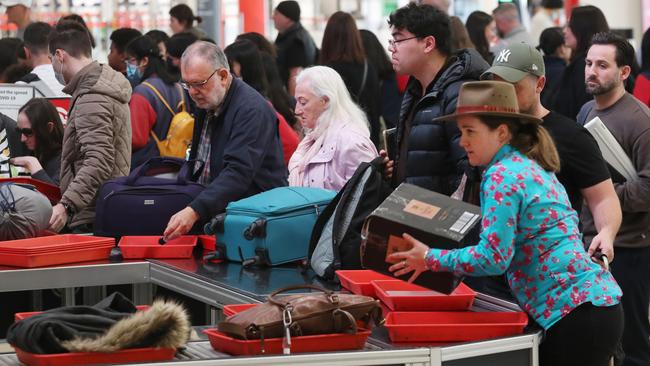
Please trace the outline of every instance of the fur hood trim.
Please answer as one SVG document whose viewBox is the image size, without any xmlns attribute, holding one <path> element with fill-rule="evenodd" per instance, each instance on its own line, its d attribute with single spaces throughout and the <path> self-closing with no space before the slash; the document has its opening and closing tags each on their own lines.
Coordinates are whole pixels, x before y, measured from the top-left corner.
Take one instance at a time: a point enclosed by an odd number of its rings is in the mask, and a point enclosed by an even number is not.
<svg viewBox="0 0 650 366">
<path fill-rule="evenodd" d="M 149 309 L 143 311 L 139 311 L 132 315 L 117 322 L 103 335 L 97 338 L 76 338 L 72 340 L 63 342 L 62 346 L 71 352 L 114 352 L 121 349 L 149 347 L 177 349 L 185 345 L 189 338 L 191 327 L 188 315 L 182 306 L 173 302 L 155 301 Z"/>
</svg>

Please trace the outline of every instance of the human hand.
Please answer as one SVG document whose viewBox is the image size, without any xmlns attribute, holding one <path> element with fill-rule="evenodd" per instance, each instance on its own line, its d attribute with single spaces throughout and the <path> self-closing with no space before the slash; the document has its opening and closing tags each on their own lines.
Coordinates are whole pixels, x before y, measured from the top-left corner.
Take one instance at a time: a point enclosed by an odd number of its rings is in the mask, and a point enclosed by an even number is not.
<svg viewBox="0 0 650 366">
<path fill-rule="evenodd" d="M 49 223 L 49 229 L 58 233 L 65 225 L 67 223 L 68 217 L 65 207 L 60 203 L 59 203 L 52 207 L 52 214 Z"/>
<path fill-rule="evenodd" d="M 12 165 L 23 167 L 32 174 L 43 169 L 38 159 L 32 156 L 22 156 L 20 157 L 15 157 L 9 160 Z"/>
<path fill-rule="evenodd" d="M 614 260 L 614 249 L 613 240 L 610 236 L 605 233 L 601 232 L 593 238 L 587 251 L 589 255 L 593 260 L 594 254 L 599 251 L 608 258 L 610 263 Z M 597 263 L 601 263 L 597 261 Z"/>
<path fill-rule="evenodd" d="M 384 168 L 383 175 L 386 180 L 390 180 L 392 178 L 394 166 L 394 162 L 393 160 L 389 160 L 387 152 L 384 150 L 380 150 L 379 155 L 384 158 L 383 160 Z"/>
<path fill-rule="evenodd" d="M 412 282 L 423 272 L 428 269 L 426 264 L 425 257 L 429 250 L 428 246 L 414 238 L 408 234 L 404 233 L 402 236 L 406 242 L 412 245 L 411 249 L 407 251 L 397 252 L 388 256 L 388 261 L 395 264 L 389 267 L 389 271 L 393 272 L 394 276 L 398 277 L 411 272 L 414 271 L 413 275 L 409 278 L 408 282 Z"/>
<path fill-rule="evenodd" d="M 167 226 L 163 234 L 163 240 L 166 242 L 174 239 L 180 236 L 185 234 L 191 230 L 193 226 L 199 218 L 199 215 L 189 206 L 178 212 L 171 217 Z"/>
</svg>

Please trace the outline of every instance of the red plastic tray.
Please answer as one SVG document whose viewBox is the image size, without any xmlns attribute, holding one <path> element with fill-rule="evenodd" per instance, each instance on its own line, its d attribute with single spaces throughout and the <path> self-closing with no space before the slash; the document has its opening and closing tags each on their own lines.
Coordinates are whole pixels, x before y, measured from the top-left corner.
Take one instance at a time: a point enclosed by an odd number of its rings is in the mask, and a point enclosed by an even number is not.
<svg viewBox="0 0 650 366">
<path fill-rule="evenodd" d="M 56 265 L 70 263 L 91 261 L 103 259 L 107 259 L 113 246 L 112 244 L 99 247 L 46 253 L 28 255 L 20 254 L 0 254 L 0 265 L 5 265 L 9 266 L 30 268 Z"/>
<path fill-rule="evenodd" d="M 111 353 L 73 353 L 51 354 L 33 354 L 14 347 L 18 358 L 22 363 L 28 366 L 75 366 L 86 365 L 109 364 L 118 364 L 142 362 L 167 361 L 173 359 L 176 352 L 176 349 L 160 348 L 149 348 L 127 349 Z"/>
<path fill-rule="evenodd" d="M 470 288 L 462 283 L 449 295 L 444 294 L 410 283 L 400 280 L 379 280 L 372 282 L 377 297 L 393 311 L 458 311 L 467 310 L 472 306 L 476 293 Z"/>
<path fill-rule="evenodd" d="M 160 236 L 123 236 L 119 243 L 124 259 L 160 258 L 191 258 L 193 249 L 196 245 L 198 240 L 197 236 L 188 235 L 169 241 L 163 245 L 159 244 Z"/>
<path fill-rule="evenodd" d="M 355 294 L 369 296 L 376 298 L 375 290 L 370 281 L 377 280 L 395 280 L 395 277 L 393 277 L 370 270 L 337 270 L 336 273 L 342 286 L 346 289 Z"/>
<path fill-rule="evenodd" d="M 38 191 L 47 197 L 52 205 L 54 205 L 60 201 L 61 197 L 61 193 L 59 187 L 39 180 L 28 177 L 16 177 L 12 178 L 0 178 L 0 183 L 9 182 L 13 182 L 23 184 L 30 184 L 34 186 Z"/>
<path fill-rule="evenodd" d="M 291 353 L 322 352 L 361 349 L 363 348 L 371 332 L 364 329 L 359 329 L 356 334 L 337 333 L 333 334 L 302 336 L 291 337 Z M 215 329 L 208 329 L 203 331 L 207 336 L 213 348 L 218 351 L 233 355 L 283 354 L 282 342 L 283 338 L 268 338 L 264 339 L 264 352 L 262 352 L 261 344 L 261 340 L 244 340 L 236 339 L 222 333 Z"/>
<path fill-rule="evenodd" d="M 65 366 L 127 363 L 142 362 L 166 361 L 174 359 L 176 350 L 167 348 L 147 348 L 127 349 L 112 353 L 73 353 L 51 354 L 33 354 L 14 347 L 18 358 L 22 363 L 28 366 Z M 21 312 L 14 315 L 15 321 L 19 321 L 42 312 Z M 148 309 L 150 305 L 139 305 L 135 307 L 140 311 Z"/>
<path fill-rule="evenodd" d="M 225 305 L 223 308 L 223 315 L 227 317 L 235 314 L 249 309 L 260 304 L 234 304 L 230 305 Z"/>
<path fill-rule="evenodd" d="M 385 319 L 384 325 L 387 329 L 391 340 L 398 343 L 449 342 L 472 341 L 521 334 L 528 321 L 527 313 L 521 312 L 392 312 Z"/>
<path fill-rule="evenodd" d="M 14 321 L 16 322 L 38 314 L 42 313 L 41 311 L 37 311 L 35 312 L 23 312 L 15 313 L 14 316 Z M 136 307 L 138 311 L 141 311 L 149 309 L 149 305 L 137 305 Z"/>
<path fill-rule="evenodd" d="M 214 235 L 198 235 L 199 240 L 204 250 L 211 251 L 217 250 L 216 249 L 216 236 Z"/>
<path fill-rule="evenodd" d="M 4 241 L 0 241 L 0 253 L 17 254 L 30 254 L 51 253 L 60 251 L 84 249 L 102 247 L 109 245 L 113 246 L 116 241 L 112 238 L 71 234 L 64 234 L 62 235 L 53 235 L 24 239 Z"/>
</svg>

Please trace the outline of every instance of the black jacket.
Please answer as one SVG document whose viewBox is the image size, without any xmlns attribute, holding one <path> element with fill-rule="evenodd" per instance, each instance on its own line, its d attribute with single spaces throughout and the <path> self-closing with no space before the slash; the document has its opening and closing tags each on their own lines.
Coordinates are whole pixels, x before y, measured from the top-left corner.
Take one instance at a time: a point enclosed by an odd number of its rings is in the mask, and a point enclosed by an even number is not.
<svg viewBox="0 0 650 366">
<path fill-rule="evenodd" d="M 277 48 L 277 58 L 278 70 L 285 86 L 287 85 L 289 74 L 289 70 L 294 67 L 305 67 L 313 65 L 317 61 L 318 49 L 312 38 L 299 22 L 297 22 L 284 32 L 279 34 L 275 40 L 275 44 Z"/>
<path fill-rule="evenodd" d="M 211 133 L 210 170 L 210 183 L 203 192 L 189 204 L 200 216 L 202 222 L 224 211 L 228 203 L 274 188 L 287 185 L 287 171 L 283 158 L 282 146 L 279 139 L 277 117 L 270 105 L 258 92 L 239 79 L 234 78 L 226 94 L 219 114 L 213 122 Z M 206 119 L 206 111 L 199 111 L 195 119 L 195 125 L 190 155 L 190 159 L 196 159 L 202 129 Z"/>
<path fill-rule="evenodd" d="M 557 93 L 555 97 L 554 103 L 551 107 L 551 109 L 571 119 L 576 120 L 578 113 L 583 105 L 588 101 L 592 100 L 592 96 L 586 92 L 585 83 L 585 63 L 586 53 L 575 57 L 566 68 L 563 73 L 557 89 Z"/>
<path fill-rule="evenodd" d="M 425 96 L 421 96 L 421 84 L 412 77 L 403 98 L 397 130 L 396 163 L 395 171 L 398 171 L 400 164 L 406 164 L 405 182 L 444 194 L 449 195 L 456 189 L 468 163 L 465 151 L 459 146 L 460 132 L 455 122 L 432 121 L 437 117 L 453 113 L 455 110 L 460 87 L 464 82 L 479 80 L 480 76 L 489 66 L 475 50 L 464 49 L 451 56 L 445 66 L 427 88 Z M 404 136 L 407 124 L 413 108 L 411 126 L 408 136 Z M 402 143 L 407 143 L 407 157 L 400 156 Z M 394 174 L 394 185 L 401 183 Z"/>
</svg>

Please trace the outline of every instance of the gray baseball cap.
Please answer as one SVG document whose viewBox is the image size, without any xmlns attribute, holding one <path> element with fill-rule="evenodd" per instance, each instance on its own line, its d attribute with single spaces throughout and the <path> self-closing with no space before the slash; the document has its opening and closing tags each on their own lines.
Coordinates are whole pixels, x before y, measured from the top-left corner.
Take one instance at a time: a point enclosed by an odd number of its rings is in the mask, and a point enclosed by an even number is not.
<svg viewBox="0 0 650 366">
<path fill-rule="evenodd" d="M 511 83 L 515 83 L 524 78 L 528 73 L 539 77 L 545 75 L 545 68 L 542 54 L 532 46 L 522 42 L 510 45 L 499 52 L 495 57 L 492 66 L 481 75 L 481 79 L 489 79 L 492 75 L 496 75 Z"/>
</svg>

